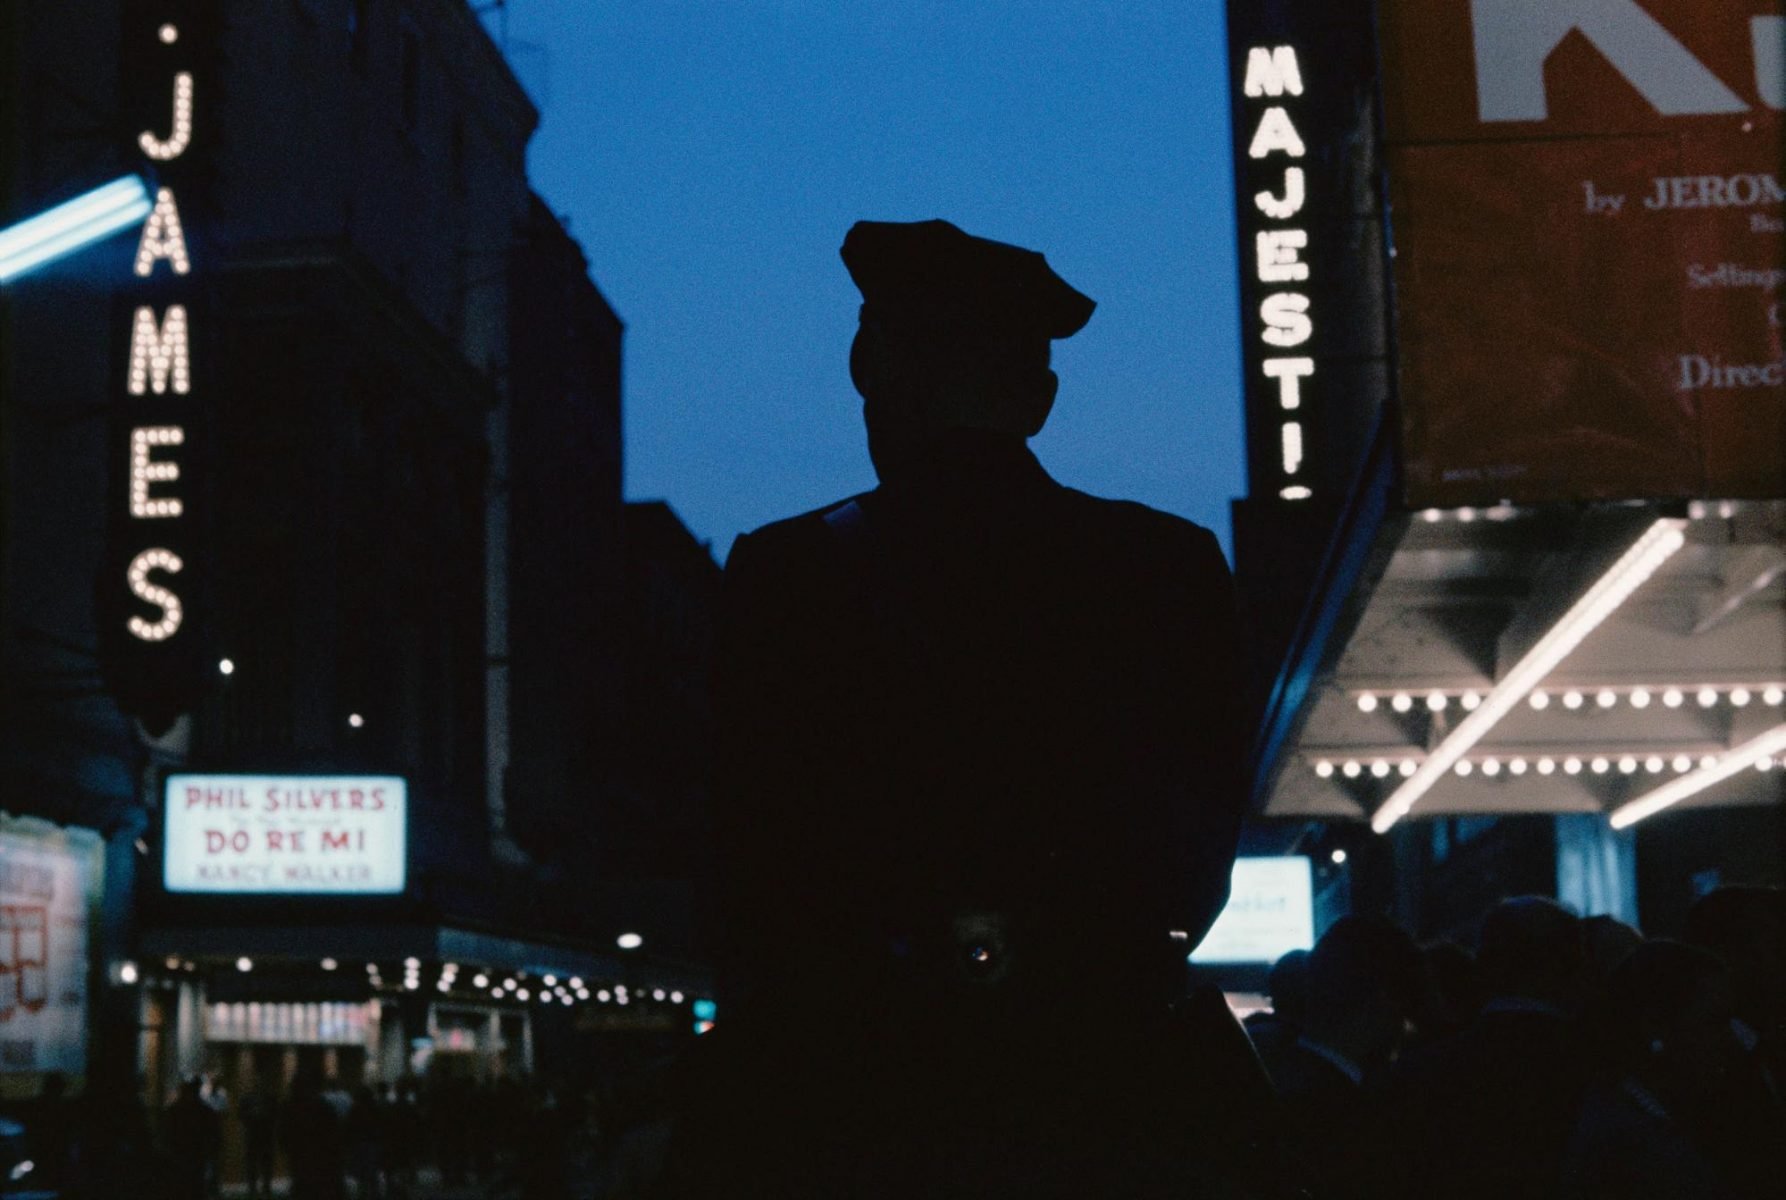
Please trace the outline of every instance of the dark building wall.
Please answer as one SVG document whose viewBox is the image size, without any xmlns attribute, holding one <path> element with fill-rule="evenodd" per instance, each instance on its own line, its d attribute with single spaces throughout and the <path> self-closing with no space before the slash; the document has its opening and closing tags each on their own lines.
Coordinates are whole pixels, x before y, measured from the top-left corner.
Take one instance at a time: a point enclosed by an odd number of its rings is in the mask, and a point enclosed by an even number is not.
<svg viewBox="0 0 1786 1200">
<path fill-rule="evenodd" d="M 517 242 L 511 269 L 512 294 L 508 636 L 510 755 L 506 790 L 508 826 L 521 846 L 540 862 L 582 869 L 595 851 L 594 823 L 615 794 L 621 733 L 623 577 L 621 475 L 621 323 L 589 278 L 586 259 L 544 203 L 535 198 Z"/>
<path fill-rule="evenodd" d="M 204 198 L 180 196 L 193 256 L 192 286 L 211 306 L 195 312 L 194 425 L 204 425 L 211 452 L 181 480 L 215 515 L 207 564 L 214 604 L 193 613 L 237 667 L 160 749 L 166 761 L 227 769 L 390 769 L 411 776 L 420 888 L 485 901 L 488 854 L 485 612 L 503 581 L 486 563 L 494 455 L 504 430 L 508 362 L 508 253 L 529 205 L 523 152 L 537 116 L 463 0 L 233 0 L 185 7 L 207 21 L 218 52 L 195 97 L 208 172 Z M 115 294 L 129 278 L 135 235 L 126 234 L 6 288 L 0 369 L 1 538 L 5 807 L 101 828 L 140 818 L 143 744 L 107 696 L 98 671 L 94 590 L 118 487 L 112 428 L 123 397 Z M 120 114 L 125 2 L 5 6 L 7 97 L 3 213 L 8 219 L 137 166 Z"/>
<path fill-rule="evenodd" d="M 706 544 L 696 540 L 666 503 L 656 501 L 627 504 L 625 537 L 628 587 L 624 785 L 615 810 L 603 824 L 603 868 L 618 878 L 689 880 L 702 868 L 710 806 L 712 714 L 708 684 L 718 611 L 720 571 Z"/>
</svg>

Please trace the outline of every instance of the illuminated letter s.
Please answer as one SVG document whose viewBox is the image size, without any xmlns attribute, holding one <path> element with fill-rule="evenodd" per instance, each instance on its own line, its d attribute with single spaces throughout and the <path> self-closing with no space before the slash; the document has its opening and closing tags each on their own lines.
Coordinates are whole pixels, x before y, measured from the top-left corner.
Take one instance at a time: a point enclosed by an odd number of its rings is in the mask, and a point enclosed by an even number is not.
<svg viewBox="0 0 1786 1200">
<path fill-rule="evenodd" d="M 150 582 L 148 577 L 151 570 L 160 570 L 172 575 L 183 570 L 183 561 L 171 551 L 155 548 L 139 553 L 128 566 L 127 577 L 131 591 L 143 601 L 160 609 L 162 616 L 152 623 L 134 615 L 126 622 L 130 633 L 144 641 L 155 642 L 164 641 L 179 629 L 183 621 L 183 609 L 178 596 L 169 589 Z"/>
</svg>

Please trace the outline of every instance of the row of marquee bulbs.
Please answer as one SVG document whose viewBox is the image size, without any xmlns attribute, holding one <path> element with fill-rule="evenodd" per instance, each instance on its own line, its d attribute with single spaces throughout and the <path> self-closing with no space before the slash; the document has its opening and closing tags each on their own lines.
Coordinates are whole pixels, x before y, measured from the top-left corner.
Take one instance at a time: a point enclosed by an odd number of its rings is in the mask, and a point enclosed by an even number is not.
<svg viewBox="0 0 1786 1200">
<path fill-rule="evenodd" d="M 1590 694 L 1597 708 L 1614 708 L 1622 698 L 1634 708 L 1645 709 L 1658 700 L 1669 709 L 1682 706 L 1690 694 L 1702 708 L 1713 708 L 1722 698 L 1735 707 L 1745 707 L 1758 697 L 1765 704 L 1776 707 L 1786 704 L 1786 684 L 1769 683 L 1748 685 L 1705 685 L 1695 688 L 1642 686 L 1592 689 L 1533 690 L 1526 699 L 1531 708 L 1544 711 L 1555 700 L 1572 711 L 1586 707 Z M 1446 710 L 1454 700 L 1466 711 L 1473 711 L 1481 705 L 1484 693 L 1472 688 L 1459 691 L 1428 690 L 1419 697 L 1408 691 L 1380 692 L 1365 691 L 1357 694 L 1356 703 L 1360 712 L 1372 713 L 1385 703 L 1398 714 L 1410 712 L 1419 703 L 1432 713 Z"/>
<path fill-rule="evenodd" d="M 1468 524 L 1480 519 L 1496 522 L 1508 521 L 1519 515 L 1521 511 L 1509 502 L 1504 501 L 1498 504 L 1480 507 L 1467 505 L 1449 509 L 1433 507 L 1419 511 L 1420 520 L 1430 524 L 1451 521 Z M 1741 507 L 1741 502 L 1728 500 L 1714 501 L 1694 500 L 1688 504 L 1688 517 L 1693 520 L 1721 519 L 1728 520 L 1734 518 Z"/>
<path fill-rule="evenodd" d="M 1524 757 L 1461 759 L 1452 767 L 1456 775 L 1464 778 L 1477 773 L 1493 778 L 1505 773 L 1511 776 L 1524 776 L 1530 769 L 1543 776 L 1549 776 L 1560 770 L 1567 775 L 1579 775 L 1585 770 L 1599 776 L 1615 771 L 1626 776 L 1638 773 L 1661 774 L 1670 769 L 1681 775 L 1695 768 L 1710 769 L 1718 764 L 1720 756 L 1676 754 L 1671 758 L 1653 754 L 1642 757 L 1627 754 L 1615 757 L 1607 755 L 1528 758 Z M 1414 775 L 1421 759 L 1351 759 L 1339 761 L 1320 759 L 1313 763 L 1314 773 L 1324 780 L 1338 774 L 1347 779 L 1357 779 L 1367 774 L 1376 779 L 1383 779 L 1395 773 L 1405 778 Z M 1755 770 L 1765 772 L 1786 764 L 1765 756 L 1754 761 Z"/>
<path fill-rule="evenodd" d="M 629 989 L 624 983 L 592 990 L 579 976 L 569 976 L 562 980 L 551 972 L 539 977 L 537 990 L 524 986 L 525 975 L 509 976 L 495 982 L 487 972 L 480 971 L 470 980 L 475 989 L 491 991 L 493 998 L 508 998 L 523 1002 L 536 998 L 543 1003 L 561 1002 L 567 1006 L 579 1001 L 594 1001 L 625 1006 L 648 995 L 654 1001 L 680 1005 L 687 999 L 680 989 Z M 405 990 L 419 990 L 421 963 L 413 957 L 404 961 Z M 442 964 L 437 990 L 449 993 L 456 983 L 459 967 L 454 963 Z M 140 972 L 135 962 L 124 962 L 119 969 L 119 979 L 126 984 L 138 983 Z M 165 964 L 170 971 L 193 971 L 195 964 L 170 957 Z M 382 986 L 382 976 L 376 963 L 368 963 L 365 970 L 373 987 Z M 235 968 L 242 973 L 253 971 L 254 963 L 249 956 L 236 959 Z M 324 970 L 335 971 L 340 965 L 335 958 L 323 958 L 320 964 Z"/>
</svg>

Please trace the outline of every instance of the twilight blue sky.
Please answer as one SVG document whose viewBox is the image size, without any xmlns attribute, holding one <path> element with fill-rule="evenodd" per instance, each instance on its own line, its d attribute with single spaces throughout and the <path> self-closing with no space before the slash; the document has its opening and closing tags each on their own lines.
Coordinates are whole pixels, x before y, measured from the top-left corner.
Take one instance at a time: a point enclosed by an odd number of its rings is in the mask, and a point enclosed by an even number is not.
<svg viewBox="0 0 1786 1200">
<path fill-rule="evenodd" d="M 1068 281 L 1100 302 L 1088 328 L 1055 348 L 1061 399 L 1034 449 L 1058 480 L 1097 494 L 1137 499 L 1209 525 L 1228 542 L 1227 500 L 1242 490 L 1238 320 L 1222 0 L 509 0 L 510 55 L 544 111 L 530 158 L 535 186 L 585 246 L 596 281 L 625 322 L 625 486 L 629 499 L 665 498 L 722 559 L 737 533 L 874 486 L 846 361 L 859 299 L 836 253 L 853 220 L 947 218 L 971 232 L 1041 250 Z"/>
</svg>

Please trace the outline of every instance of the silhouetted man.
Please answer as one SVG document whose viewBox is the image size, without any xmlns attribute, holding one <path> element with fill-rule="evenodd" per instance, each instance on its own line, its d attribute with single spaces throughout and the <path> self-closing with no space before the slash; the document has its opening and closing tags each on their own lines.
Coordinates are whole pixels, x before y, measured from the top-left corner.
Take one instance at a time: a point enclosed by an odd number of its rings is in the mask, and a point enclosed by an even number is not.
<svg viewBox="0 0 1786 1200">
<path fill-rule="evenodd" d="M 1236 625 L 1228 570 L 1208 530 L 1137 504 L 1097 499 L 1052 481 L 1024 443 L 1041 429 L 1057 396 L 1049 343 L 1078 332 L 1095 307 L 1034 253 L 932 222 L 856 224 L 841 254 L 864 299 L 849 365 L 863 408 L 878 489 L 739 538 L 727 566 L 728 607 L 717 684 L 724 770 L 720 832 L 726 935 L 719 1036 L 757 1061 L 750 1128 L 755 1178 L 782 1177 L 747 1194 L 1054 1194 L 1088 1186 L 1170 1113 L 1143 1067 L 1157 1060 L 1187 948 L 1201 938 L 1225 898 L 1242 805 Z"/>
</svg>

